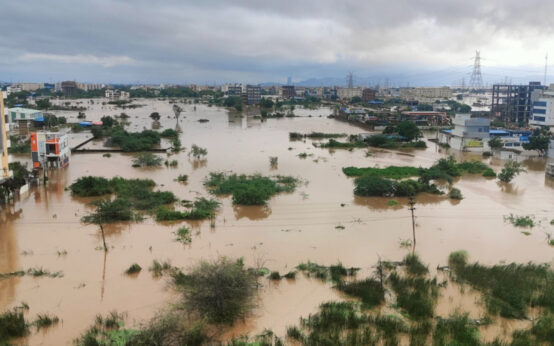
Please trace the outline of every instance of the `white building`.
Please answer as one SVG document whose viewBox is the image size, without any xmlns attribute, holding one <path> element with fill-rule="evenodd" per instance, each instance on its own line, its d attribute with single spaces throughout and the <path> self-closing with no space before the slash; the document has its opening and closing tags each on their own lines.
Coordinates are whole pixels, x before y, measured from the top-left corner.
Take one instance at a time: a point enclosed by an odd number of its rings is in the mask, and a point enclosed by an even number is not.
<svg viewBox="0 0 554 346">
<path fill-rule="evenodd" d="M 338 88 L 337 91 L 337 95 L 339 99 L 346 99 L 348 100 L 354 97 L 359 96 L 357 97 L 362 97 L 362 88 Z"/>
<path fill-rule="evenodd" d="M 539 127 L 550 127 L 554 126 L 554 91 L 545 91 L 539 99 L 533 103 L 532 115 L 529 120 L 529 125 Z"/>
<path fill-rule="evenodd" d="M 130 98 L 130 93 L 126 91 L 116 90 L 111 89 L 107 89 L 105 92 L 105 97 L 111 100 L 126 100 Z"/>
<path fill-rule="evenodd" d="M 416 88 L 403 88 L 399 90 L 399 96 L 406 100 L 416 100 L 424 102 L 431 102 L 435 100 L 443 99 L 447 99 L 452 97 L 452 90 L 448 87 L 420 87 Z"/>
<path fill-rule="evenodd" d="M 453 130 L 446 130 L 439 132 L 439 143 L 446 144 L 455 149 L 465 151 L 484 151 L 489 149 L 488 145 L 490 126 L 490 119 L 486 118 L 474 117 L 470 114 L 456 114 L 452 122 L 455 127 Z"/>
</svg>

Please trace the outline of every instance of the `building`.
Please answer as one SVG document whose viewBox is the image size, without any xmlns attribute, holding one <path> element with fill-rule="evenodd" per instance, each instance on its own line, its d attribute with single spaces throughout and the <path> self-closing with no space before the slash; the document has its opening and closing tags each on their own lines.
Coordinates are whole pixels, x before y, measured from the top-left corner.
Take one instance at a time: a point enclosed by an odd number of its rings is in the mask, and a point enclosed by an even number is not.
<svg viewBox="0 0 554 346">
<path fill-rule="evenodd" d="M 110 89 L 106 89 L 105 93 L 105 97 L 111 100 L 128 100 L 130 97 L 130 93 L 126 91 Z"/>
<path fill-rule="evenodd" d="M 47 132 L 31 132 L 31 151 L 33 164 L 33 168 L 40 169 L 50 167 L 66 167 L 69 163 L 70 151 L 69 142 L 68 144 L 69 137 L 67 134 Z"/>
<path fill-rule="evenodd" d="M 488 145 L 490 126 L 490 118 L 475 117 L 470 114 L 456 114 L 453 120 L 454 130 L 444 130 L 439 133 L 439 143 L 446 144 L 455 149 L 463 151 L 483 151 L 488 150 Z"/>
<path fill-rule="evenodd" d="M 227 95 L 230 96 L 241 96 L 242 94 L 242 86 L 240 85 L 234 84 L 236 85 L 229 85 L 227 88 Z"/>
<path fill-rule="evenodd" d="M 513 123 L 520 123 L 527 124 L 531 117 L 533 104 L 542 94 L 546 87 L 542 86 L 540 82 L 531 82 L 527 85 L 515 85 L 497 84 L 493 85 L 491 112 L 493 116 L 503 121 Z"/>
<path fill-rule="evenodd" d="M 362 101 L 367 103 L 367 102 L 375 100 L 376 96 L 376 90 L 367 88 L 364 88 L 362 91 Z"/>
<path fill-rule="evenodd" d="M 296 97 L 295 85 L 283 85 L 281 88 L 281 97 L 285 99 L 288 99 Z"/>
<path fill-rule="evenodd" d="M 250 105 L 254 104 L 258 104 L 261 100 L 261 87 L 259 86 L 251 85 L 247 85 L 246 90 L 246 104 Z"/>
<path fill-rule="evenodd" d="M 77 88 L 84 90 L 84 91 L 99 90 L 103 88 L 104 88 L 104 86 L 103 84 L 93 83 L 77 83 Z"/>
<path fill-rule="evenodd" d="M 540 127 L 554 127 L 554 91 L 545 91 L 541 97 L 536 101 L 533 102 L 532 109 L 532 115 L 529 119 L 529 125 Z"/>
<path fill-rule="evenodd" d="M 75 93 L 77 89 L 77 83 L 74 81 L 65 81 L 61 82 L 61 89 L 65 97 L 66 96 L 73 96 Z"/>
<path fill-rule="evenodd" d="M 41 121 L 45 118 L 41 110 L 22 108 L 17 107 L 8 109 L 8 114 L 9 122 L 13 124 L 17 124 L 19 128 L 19 134 L 23 136 L 28 135 L 29 131 L 35 128 L 35 121 Z"/>
<path fill-rule="evenodd" d="M 400 120 L 404 121 L 404 120 L 412 122 L 418 125 L 424 126 L 428 126 L 433 125 L 433 126 L 440 125 L 444 125 L 448 124 L 448 119 L 445 112 L 433 111 L 405 111 L 401 113 Z"/>
<path fill-rule="evenodd" d="M 0 97 L 0 159 L 0 184 L 8 179 L 13 175 L 9 168 L 9 161 L 8 150 L 10 143 L 7 132 L 7 125 L 5 121 L 4 112 L 4 108 L 3 97 Z"/>
<path fill-rule="evenodd" d="M 337 93 L 338 98 L 341 99 L 351 100 L 353 97 L 362 97 L 362 89 L 360 88 L 338 88 Z"/>
<path fill-rule="evenodd" d="M 11 86 L 17 88 L 21 91 L 35 91 L 39 89 L 43 89 L 44 87 L 44 83 L 15 83 Z"/>
<path fill-rule="evenodd" d="M 434 102 L 435 100 L 446 99 L 452 97 L 452 90 L 448 87 L 419 87 L 417 88 L 401 88 L 399 91 L 399 97 L 405 100 L 415 100 L 423 102 Z"/>
</svg>

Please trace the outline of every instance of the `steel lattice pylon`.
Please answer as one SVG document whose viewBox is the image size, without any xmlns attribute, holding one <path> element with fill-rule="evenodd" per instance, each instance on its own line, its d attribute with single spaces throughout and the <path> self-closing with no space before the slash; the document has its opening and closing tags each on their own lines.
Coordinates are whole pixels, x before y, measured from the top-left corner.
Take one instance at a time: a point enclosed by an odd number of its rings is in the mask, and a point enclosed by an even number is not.
<svg viewBox="0 0 554 346">
<path fill-rule="evenodd" d="M 480 52 L 476 50 L 476 55 L 475 57 L 473 69 L 470 79 L 469 87 L 472 89 L 482 89 L 483 87 L 483 82 L 481 70 L 480 59 Z"/>
</svg>

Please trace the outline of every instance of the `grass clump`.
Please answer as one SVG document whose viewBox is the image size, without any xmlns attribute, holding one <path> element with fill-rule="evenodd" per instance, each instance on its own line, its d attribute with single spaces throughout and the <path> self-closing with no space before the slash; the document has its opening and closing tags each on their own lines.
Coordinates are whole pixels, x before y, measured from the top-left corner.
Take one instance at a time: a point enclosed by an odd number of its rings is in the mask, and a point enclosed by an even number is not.
<svg viewBox="0 0 554 346">
<path fill-rule="evenodd" d="M 29 329 L 24 317 L 23 312 L 14 309 L 12 310 L 6 311 L 0 314 L 0 344 L 9 344 L 10 339 L 26 336 L 29 330 Z"/>
<path fill-rule="evenodd" d="M 173 210 L 165 206 L 158 207 L 155 212 L 155 221 L 160 221 L 192 220 L 200 220 L 213 217 L 219 207 L 220 203 L 212 199 L 198 198 L 191 204 L 187 204 L 191 209 L 184 211 Z"/>
<path fill-rule="evenodd" d="M 369 279 L 344 283 L 345 282 L 340 283 L 337 287 L 338 289 L 348 295 L 360 298 L 362 302 L 362 308 L 369 309 L 381 305 L 384 301 L 384 290 L 381 286 L 380 282 L 374 279 L 368 278 Z"/>
<path fill-rule="evenodd" d="M 412 277 L 401 277 L 394 271 L 389 277 L 390 284 L 397 296 L 397 303 L 399 307 L 406 311 L 409 316 L 415 320 L 431 318 L 433 317 L 434 307 L 438 297 L 438 286 L 435 278 L 430 280 L 420 276 Z"/>
<path fill-rule="evenodd" d="M 163 345 L 204 345 L 210 340 L 205 330 L 204 325 L 201 321 L 195 322 L 191 322 L 184 319 L 182 315 L 174 311 L 156 316 L 138 330 L 132 331 L 126 336 L 125 346 L 140 346 Z"/>
<path fill-rule="evenodd" d="M 413 253 L 414 254 L 409 254 L 404 257 L 403 263 L 406 267 L 406 270 L 408 274 L 418 276 L 427 274 L 429 272 L 427 266 L 424 265 L 420 260 L 417 254 Z"/>
<path fill-rule="evenodd" d="M 352 177 L 356 177 L 366 175 L 376 176 L 378 177 L 392 179 L 402 179 L 410 177 L 419 176 L 420 172 L 419 168 L 407 166 L 391 166 L 384 168 L 375 168 L 371 167 L 361 168 L 355 167 L 349 166 L 351 167 L 344 167 L 342 170 L 345 175 Z"/>
<path fill-rule="evenodd" d="M 295 279 L 296 277 L 296 271 L 290 271 L 283 276 L 283 277 L 287 279 Z"/>
<path fill-rule="evenodd" d="M 184 174 L 180 174 L 177 178 L 177 180 L 178 182 L 187 183 L 188 179 L 188 175 Z"/>
<path fill-rule="evenodd" d="M 301 263 L 295 268 L 304 273 L 308 276 L 314 276 L 325 281 L 329 280 L 339 285 L 342 281 L 343 277 L 350 276 L 354 276 L 360 268 L 346 268 L 340 263 L 330 266 L 325 266 L 309 261 L 305 263 Z"/>
<path fill-rule="evenodd" d="M 134 263 L 124 272 L 129 275 L 139 273 L 142 269 L 142 267 L 136 263 Z"/>
<path fill-rule="evenodd" d="M 189 156 L 193 156 L 193 158 L 198 159 L 199 159 L 206 156 L 208 152 L 206 148 L 203 148 L 193 144 L 189 153 Z"/>
<path fill-rule="evenodd" d="M 31 276 L 36 277 L 41 277 L 43 276 L 53 278 L 59 278 L 63 277 L 63 273 L 62 271 L 52 272 L 41 267 L 35 267 L 37 268 L 32 268 L 28 269 L 26 273 Z"/>
<path fill-rule="evenodd" d="M 133 162 L 132 166 L 135 167 L 154 167 L 161 166 L 162 162 L 162 158 L 159 156 L 149 152 L 143 152 L 145 153 L 141 153 L 137 154 L 133 160 Z"/>
<path fill-rule="evenodd" d="M 153 262 L 151 267 L 149 267 L 149 271 L 156 277 L 160 277 L 161 276 L 166 272 L 171 271 L 172 267 L 169 261 L 165 261 L 161 262 L 155 259 Z"/>
<path fill-rule="evenodd" d="M 535 226 L 534 217 L 529 215 L 523 216 L 519 216 L 511 214 L 509 216 L 505 216 L 504 219 L 509 222 L 513 225 L 517 227 L 529 227 L 531 228 Z"/>
<path fill-rule="evenodd" d="M 189 228 L 185 227 L 180 227 L 175 233 L 176 237 L 176 241 L 178 241 L 184 244 L 188 244 L 192 242 L 191 232 Z"/>
<path fill-rule="evenodd" d="M 111 311 L 105 318 L 101 315 L 96 316 L 94 324 L 84 333 L 73 342 L 77 345 L 87 346 L 104 345 L 128 345 L 127 342 L 131 336 L 137 333 L 138 331 L 122 329 L 124 323 L 125 315 L 117 313 L 116 311 Z"/>
<path fill-rule="evenodd" d="M 227 323 L 231 324 L 238 318 L 243 318 L 253 305 L 252 300 L 257 283 L 257 277 L 253 272 L 245 269 L 242 261 L 232 261 L 224 257 L 212 262 L 202 261 L 186 274 L 180 271 L 173 274 L 173 282 L 178 291 L 183 295 L 184 305 L 189 309 L 206 318 L 209 322 L 218 323 Z"/>
<path fill-rule="evenodd" d="M 59 323 L 59 319 L 57 316 L 46 314 L 38 314 L 36 320 L 32 324 L 36 326 L 37 330 L 44 328 L 49 327 L 58 323 Z"/>
<path fill-rule="evenodd" d="M 473 321 L 469 320 L 467 314 L 462 315 L 454 315 L 447 319 L 439 319 L 435 328 L 433 335 L 433 343 L 436 345 L 477 345 L 481 344 L 479 330 Z"/>
<path fill-rule="evenodd" d="M 448 259 L 455 280 L 468 284 L 481 291 L 484 295 L 487 309 L 491 314 L 509 318 L 525 318 L 528 307 L 539 306 L 545 307 L 554 313 L 554 273 L 548 264 L 517 264 L 513 263 L 503 265 L 485 266 L 478 263 L 468 264 L 467 259 L 467 254 L 463 252 L 453 252 Z"/>
<path fill-rule="evenodd" d="M 205 180 L 204 184 L 210 188 L 212 193 L 219 195 L 232 194 L 232 199 L 234 204 L 243 205 L 265 205 L 268 200 L 275 194 L 283 192 L 290 192 L 294 191 L 299 182 L 298 179 L 288 176 L 283 176 L 265 177 L 258 174 L 252 175 L 242 175 L 219 173 L 210 173 L 209 177 Z"/>
</svg>

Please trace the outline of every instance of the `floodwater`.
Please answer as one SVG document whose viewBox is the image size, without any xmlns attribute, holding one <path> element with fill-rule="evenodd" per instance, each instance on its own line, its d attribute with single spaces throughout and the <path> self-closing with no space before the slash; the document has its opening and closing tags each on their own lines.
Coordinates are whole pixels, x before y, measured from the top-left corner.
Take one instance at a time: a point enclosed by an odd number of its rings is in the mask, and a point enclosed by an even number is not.
<svg viewBox="0 0 554 346">
<path fill-rule="evenodd" d="M 0 273 L 38 267 L 65 273 L 62 278 L 34 278 L 27 276 L 0 280 L 0 312 L 25 302 L 31 307 L 26 316 L 31 320 L 40 312 L 59 316 L 62 323 L 49 329 L 32 333 L 21 342 L 33 345 L 69 344 L 92 324 L 95 315 L 115 310 L 128 313 L 126 326 L 137 326 L 177 299 L 164 278 L 153 278 L 148 269 L 154 259 L 170 260 L 172 264 L 186 269 L 202 259 L 214 259 L 220 256 L 243 257 L 248 266 L 261 265 L 285 273 L 301 262 L 309 260 L 326 265 L 338 263 L 362 268 L 360 275 L 368 274 L 378 259 L 399 260 L 410 250 L 400 247 L 400 241 L 412 237 L 411 218 L 404 198 L 398 198 L 398 206 L 387 206 L 388 198 L 361 198 L 353 196 L 353 181 L 342 173 L 342 167 L 404 165 L 427 166 L 449 153 L 430 142 L 427 150 L 393 151 L 356 149 L 352 151 L 314 148 L 311 141 L 289 141 L 288 132 L 340 132 L 351 134 L 365 131 L 349 124 L 326 118 L 331 109 L 297 110 L 298 118 L 271 119 L 262 122 L 251 115 L 241 117 L 222 109 L 202 105 L 180 104 L 184 109 L 179 121 L 182 146 L 189 149 L 193 143 L 208 149 L 207 158 L 199 162 L 188 158 L 186 151 L 170 157 L 179 161 L 177 168 L 136 169 L 131 167 L 132 155 L 112 153 L 110 158 L 97 154 L 73 154 L 67 168 L 50 172 L 48 186 L 40 186 L 0 215 Z M 517 177 L 512 184 L 502 185 L 479 176 L 465 176 L 454 182 L 465 197 L 456 203 L 440 196 L 421 195 L 416 198 L 417 252 L 430 269 L 446 264 L 450 252 L 463 249 L 468 251 L 472 260 L 488 264 L 503 262 L 553 262 L 554 250 L 547 245 L 547 234 L 553 234 L 554 183 L 544 178 L 544 160 L 524 161 L 528 172 Z M 99 230 L 94 226 L 80 223 L 91 199 L 74 198 L 65 188 L 82 175 L 153 179 L 161 190 L 172 190 L 181 200 L 209 195 L 201 182 L 212 171 L 291 175 L 301 178 L 304 183 L 293 193 L 274 196 L 265 208 L 232 206 L 230 197 L 217 198 L 223 203 L 213 229 L 208 222 L 157 223 L 148 218 L 143 222 L 110 225 L 106 230 L 109 253 L 102 252 Z M 343 298 L 327 284 L 297 274 L 297 280 L 275 283 L 263 278 L 257 306 L 251 317 L 225 332 L 225 337 L 249 333 L 253 335 L 269 328 L 283 337 L 287 326 L 297 324 L 299 317 L 315 312 L 321 302 Z M 138 100 L 146 107 L 122 110 L 95 102 L 86 112 L 88 120 L 98 120 L 102 115 L 128 114 L 132 132 L 152 127 L 150 112 L 161 113 L 160 128 L 175 128 L 177 124 L 169 102 L 160 100 Z M 439 301 L 437 312 L 446 316 L 458 307 L 476 317 L 481 316 L 478 295 L 449 286 Z M 503 220 L 510 213 L 518 215 L 533 215 L 539 223 L 528 236 Z M 184 245 L 175 241 L 173 233 L 183 224 L 193 228 L 192 244 Z M 132 278 L 122 273 L 135 261 L 144 269 Z M 497 324 L 482 330 L 486 338 L 507 327 Z M 480 155 L 456 153 L 459 159 L 481 159 Z M 188 184 L 174 181 L 179 174 L 189 174 Z M 278 169 L 270 168 L 269 156 L 278 156 Z M 498 159 L 487 160 L 497 172 L 502 164 Z M 56 112 L 75 119 L 77 112 Z M 305 160 L 297 157 L 302 151 L 310 155 Z M 197 122 L 202 118 L 210 120 L 205 123 Z"/>
</svg>

